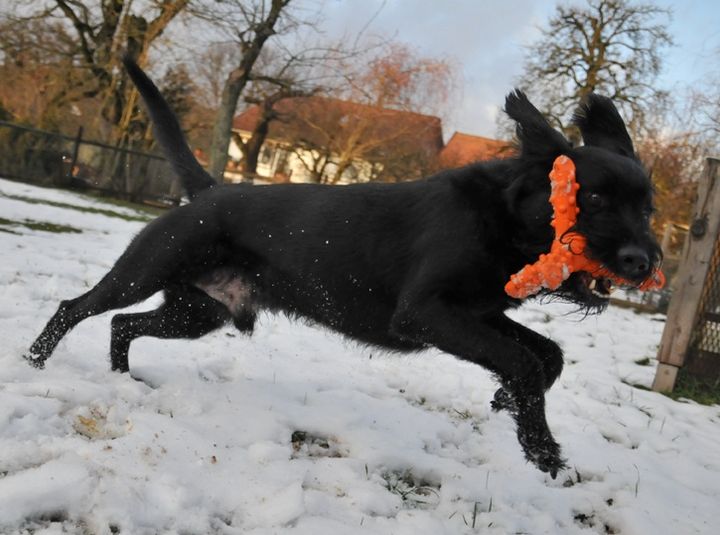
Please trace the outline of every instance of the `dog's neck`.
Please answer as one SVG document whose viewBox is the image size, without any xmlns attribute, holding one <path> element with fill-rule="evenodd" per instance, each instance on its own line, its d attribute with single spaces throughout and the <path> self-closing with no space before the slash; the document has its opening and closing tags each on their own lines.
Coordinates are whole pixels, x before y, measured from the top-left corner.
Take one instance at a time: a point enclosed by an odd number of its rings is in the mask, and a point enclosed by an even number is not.
<svg viewBox="0 0 720 535">
<path fill-rule="evenodd" d="M 551 224 L 553 214 L 550 199 L 551 190 L 548 175 L 552 167 L 552 162 L 548 162 L 546 170 L 540 165 L 526 166 L 518 163 L 514 165 L 517 178 L 505 188 L 505 196 L 508 212 L 512 221 L 513 233 L 511 245 L 526 262 L 535 260 L 539 255 L 549 251 L 554 238 L 554 234 Z"/>
</svg>

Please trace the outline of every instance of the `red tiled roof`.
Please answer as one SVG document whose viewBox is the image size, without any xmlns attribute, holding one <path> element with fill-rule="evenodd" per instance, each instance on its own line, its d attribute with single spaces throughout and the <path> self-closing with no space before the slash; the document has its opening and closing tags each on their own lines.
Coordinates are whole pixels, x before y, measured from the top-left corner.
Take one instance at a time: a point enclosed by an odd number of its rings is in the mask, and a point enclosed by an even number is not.
<svg viewBox="0 0 720 535">
<path fill-rule="evenodd" d="M 281 120 L 270 122 L 268 139 L 293 143 L 303 143 L 317 147 L 337 148 L 354 141 L 353 137 L 361 132 L 361 141 L 376 140 L 378 145 L 365 153 L 366 157 L 382 157 L 385 153 L 422 152 L 428 156 L 435 157 L 443 147 L 441 119 L 437 117 L 410 112 L 376 107 L 327 97 L 313 96 L 281 100 L 273 109 L 280 114 Z M 259 106 L 251 106 L 233 120 L 233 130 L 252 132 L 259 118 Z"/>
<path fill-rule="evenodd" d="M 456 132 L 442 150 L 440 154 L 440 161 L 442 166 L 446 168 L 459 167 L 473 162 L 478 161 L 509 157 L 512 153 L 511 143 L 504 141 Z"/>
</svg>

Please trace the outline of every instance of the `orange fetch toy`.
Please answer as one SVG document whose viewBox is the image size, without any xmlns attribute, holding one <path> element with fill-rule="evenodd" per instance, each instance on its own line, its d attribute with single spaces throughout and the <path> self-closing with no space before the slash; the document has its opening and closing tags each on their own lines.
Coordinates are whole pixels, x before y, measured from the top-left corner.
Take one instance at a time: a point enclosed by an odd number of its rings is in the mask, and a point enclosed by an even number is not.
<svg viewBox="0 0 720 535">
<path fill-rule="evenodd" d="M 549 175 L 551 182 L 550 202 L 554 212 L 551 224 L 556 232 L 549 253 L 540 255 L 539 260 L 533 264 L 529 264 L 511 277 L 505 288 L 506 293 L 512 297 L 521 299 L 538 293 L 543 289 L 555 290 L 574 272 L 585 271 L 595 278 L 605 278 L 611 280 L 613 284 L 635 286 L 633 283 L 616 275 L 599 262 L 585 256 L 586 238 L 578 233 L 565 233 L 575 224 L 579 210 L 575 196 L 580 186 L 575 179 L 575 165 L 569 157 L 561 155 L 554 161 L 552 170 Z M 655 268 L 654 272 L 642 283 L 637 288 L 644 291 L 662 288 L 665 283 L 665 277 L 659 269 Z"/>
</svg>

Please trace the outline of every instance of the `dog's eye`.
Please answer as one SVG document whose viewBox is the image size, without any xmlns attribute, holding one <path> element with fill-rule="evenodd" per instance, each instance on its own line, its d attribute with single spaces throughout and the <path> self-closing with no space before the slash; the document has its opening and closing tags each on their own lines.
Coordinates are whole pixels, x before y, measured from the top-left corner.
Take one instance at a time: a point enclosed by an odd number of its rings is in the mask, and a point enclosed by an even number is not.
<svg viewBox="0 0 720 535">
<path fill-rule="evenodd" d="M 605 207 L 606 203 L 605 204 L 605 199 L 600 193 L 591 192 L 586 196 L 588 208 L 595 210 L 599 210 Z"/>
</svg>

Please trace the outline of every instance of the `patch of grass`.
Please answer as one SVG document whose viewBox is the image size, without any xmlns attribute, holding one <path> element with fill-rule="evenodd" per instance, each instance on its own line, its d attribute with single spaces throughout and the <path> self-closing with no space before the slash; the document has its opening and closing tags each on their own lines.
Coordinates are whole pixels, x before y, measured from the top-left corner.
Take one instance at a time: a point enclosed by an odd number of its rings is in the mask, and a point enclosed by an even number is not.
<svg viewBox="0 0 720 535">
<path fill-rule="evenodd" d="M 173 207 L 169 206 L 166 208 L 155 206 L 112 197 L 102 193 L 89 191 L 91 192 L 84 192 L 83 195 L 92 199 L 96 200 L 119 207 L 131 209 L 145 213 L 149 217 L 154 218 L 164 213 Z"/>
<path fill-rule="evenodd" d="M 161 213 L 162 210 L 134 204 L 122 201 L 111 200 L 103 198 L 103 202 L 133 209 L 134 210 L 146 212 L 146 214 L 138 215 L 132 215 L 120 213 L 109 209 L 82 206 L 56 201 L 40 199 L 25 196 L 0 193 L 0 196 L 10 199 L 17 200 L 31 204 L 39 204 L 61 208 L 74 210 L 82 212 L 103 215 L 107 217 L 112 217 L 130 221 L 148 222 Z"/>
<path fill-rule="evenodd" d="M 438 483 L 434 483 L 414 476 L 411 470 L 404 470 L 402 471 L 387 471 L 381 474 L 386 483 L 386 487 L 389 492 L 396 494 L 400 496 L 405 505 L 411 508 L 431 508 L 437 506 L 440 500 L 439 490 L 442 486 Z"/>
<path fill-rule="evenodd" d="M 628 381 L 625 379 L 621 379 L 622 383 L 627 385 L 641 390 L 649 391 L 652 389 L 638 383 L 632 383 Z"/>
<path fill-rule="evenodd" d="M 648 366 L 651 364 L 651 360 L 649 357 L 645 357 L 634 361 L 635 364 L 642 366 Z"/>
<path fill-rule="evenodd" d="M 462 411 L 452 408 L 452 414 L 454 413 L 455 416 L 461 420 L 465 420 L 472 419 L 472 413 L 468 410 L 467 409 Z"/>
<path fill-rule="evenodd" d="M 714 382 L 701 380 L 691 376 L 681 368 L 678 373 L 673 391 L 662 393 L 676 401 L 680 401 L 683 399 L 688 399 L 704 405 L 720 405 L 720 379 L 715 380 Z M 647 391 L 651 391 L 651 389 L 641 384 L 633 383 L 621 378 L 622 383 L 634 388 Z M 640 362 L 636 361 L 636 364 L 645 365 Z"/>
<path fill-rule="evenodd" d="M 669 397 L 675 400 L 679 400 L 682 398 L 689 399 L 704 405 L 720 405 L 720 378 L 714 381 L 703 381 L 691 376 L 681 368 L 679 371 L 673 391 L 666 394 Z"/>
<path fill-rule="evenodd" d="M 345 456 L 347 452 L 343 449 L 333 437 L 326 437 L 312 434 L 306 431 L 296 430 L 291 434 L 291 443 L 293 448 L 292 459 L 307 457 L 320 457 L 339 458 Z"/>
<path fill-rule="evenodd" d="M 597 532 L 608 534 L 615 534 L 617 533 L 616 529 L 605 522 L 603 522 L 597 518 L 595 512 L 588 514 L 580 513 L 576 513 L 573 518 L 576 523 L 584 528 L 593 528 Z"/>
<path fill-rule="evenodd" d="M 56 233 L 82 233 L 82 230 L 71 226 L 48 222 L 30 220 L 16 221 L 0 218 L 0 226 L 8 226 L 13 227 L 22 226 L 33 230 Z M 11 233 L 18 234 L 18 233 L 8 229 L 0 229 L 0 230 Z"/>
</svg>

